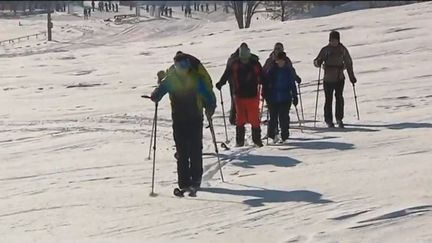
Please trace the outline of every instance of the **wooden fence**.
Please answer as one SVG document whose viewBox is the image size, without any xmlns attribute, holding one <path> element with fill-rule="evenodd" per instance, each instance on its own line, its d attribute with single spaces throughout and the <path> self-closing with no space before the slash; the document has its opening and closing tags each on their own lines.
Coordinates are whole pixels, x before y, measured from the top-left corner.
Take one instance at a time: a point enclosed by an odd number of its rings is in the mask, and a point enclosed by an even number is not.
<svg viewBox="0 0 432 243">
<path fill-rule="evenodd" d="M 37 38 L 42 35 L 46 37 L 47 33 L 45 30 L 44 32 L 40 32 L 35 34 L 19 37 L 14 38 L 5 40 L 0 40 L 0 45 L 2 45 L 6 43 L 11 43 L 20 42 L 20 41 L 25 39 L 29 40 L 31 37 L 35 37 Z"/>
</svg>

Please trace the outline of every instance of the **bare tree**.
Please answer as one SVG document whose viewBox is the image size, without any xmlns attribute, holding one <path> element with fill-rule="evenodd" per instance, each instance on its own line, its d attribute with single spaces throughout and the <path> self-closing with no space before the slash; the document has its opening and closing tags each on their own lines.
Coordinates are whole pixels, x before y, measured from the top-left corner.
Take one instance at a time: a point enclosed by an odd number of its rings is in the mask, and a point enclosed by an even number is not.
<svg viewBox="0 0 432 243">
<path fill-rule="evenodd" d="M 250 27 L 253 15 L 257 12 L 257 8 L 261 3 L 261 1 L 230 1 L 230 7 L 233 8 L 234 12 L 238 25 L 239 28 L 241 29 Z M 245 9 L 243 8 L 246 7 Z"/>
<path fill-rule="evenodd" d="M 284 22 L 285 20 L 285 13 L 286 7 L 285 2 L 287 2 L 282 0 L 280 1 L 281 11 L 281 21 Z"/>
<path fill-rule="evenodd" d="M 266 10 L 266 12 L 271 13 L 271 19 L 279 19 L 283 22 L 289 20 L 289 19 L 297 14 L 301 14 L 306 12 L 310 10 L 311 7 L 314 3 L 314 1 L 291 1 L 282 0 L 278 1 L 266 1 L 264 2 L 264 6 Z"/>
<path fill-rule="evenodd" d="M 249 28 L 251 24 L 251 22 L 253 15 L 257 12 L 257 8 L 261 3 L 261 1 L 247 1 L 246 10 L 246 23 L 245 28 Z"/>
<path fill-rule="evenodd" d="M 233 8 L 234 12 L 238 25 L 239 29 L 243 29 L 244 28 L 243 13 L 243 1 L 231 1 L 230 6 L 231 7 Z"/>
</svg>

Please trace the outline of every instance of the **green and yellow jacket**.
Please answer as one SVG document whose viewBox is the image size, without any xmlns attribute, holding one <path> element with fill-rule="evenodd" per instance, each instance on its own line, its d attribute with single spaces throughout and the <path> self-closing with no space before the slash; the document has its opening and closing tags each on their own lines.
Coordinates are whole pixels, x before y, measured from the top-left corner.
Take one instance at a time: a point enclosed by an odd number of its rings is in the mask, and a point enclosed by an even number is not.
<svg viewBox="0 0 432 243">
<path fill-rule="evenodd" d="M 199 69 L 192 69 L 184 76 L 178 75 L 174 68 L 170 68 L 167 72 L 167 76 L 152 93 L 152 100 L 157 102 L 161 100 L 164 95 L 168 93 L 171 101 L 172 113 L 173 121 L 191 121 L 199 119 L 203 120 L 203 108 L 215 110 L 216 104 L 216 99 L 211 81 L 205 79 Z M 204 71 L 208 74 L 206 70 L 202 67 Z"/>
</svg>

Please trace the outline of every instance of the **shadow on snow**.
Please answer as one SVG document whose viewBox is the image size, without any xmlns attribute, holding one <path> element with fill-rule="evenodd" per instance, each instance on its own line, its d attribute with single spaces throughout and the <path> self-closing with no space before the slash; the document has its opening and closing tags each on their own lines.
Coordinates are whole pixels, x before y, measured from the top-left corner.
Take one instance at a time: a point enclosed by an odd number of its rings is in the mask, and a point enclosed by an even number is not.
<svg viewBox="0 0 432 243">
<path fill-rule="evenodd" d="M 238 196 L 253 197 L 255 198 L 244 200 L 243 203 L 252 207 L 264 206 L 264 203 L 272 203 L 295 202 L 304 202 L 316 204 L 321 204 L 332 203 L 333 201 L 322 198 L 322 194 L 315 192 L 307 190 L 284 191 L 280 190 L 269 189 L 263 188 L 243 189 L 239 189 L 217 188 L 212 187 L 210 188 L 201 188 L 201 191 L 212 193 L 233 195 Z"/>
<path fill-rule="evenodd" d="M 231 164 L 233 165 L 245 168 L 254 168 L 255 166 L 266 165 L 273 165 L 279 167 L 291 167 L 295 166 L 301 162 L 301 161 L 291 158 L 287 156 L 281 156 L 259 155 L 251 154 L 248 152 L 245 153 L 233 154 L 224 155 L 226 154 L 220 154 L 221 160 L 231 161 L 235 161 Z"/>
<path fill-rule="evenodd" d="M 383 125 L 376 125 L 356 124 L 350 124 L 346 126 L 354 127 L 358 127 L 375 128 L 385 128 L 393 130 L 413 129 L 422 128 L 432 128 L 432 124 L 430 123 L 420 123 L 406 122 L 402 122 L 404 123 L 399 123 Z"/>
<path fill-rule="evenodd" d="M 298 148 L 310 150 L 324 150 L 333 149 L 341 151 L 350 150 L 355 148 L 353 144 L 349 143 L 339 142 L 315 141 L 313 142 L 291 142 L 286 146 L 290 146 L 286 148 L 282 148 L 279 150 L 290 150 Z"/>
</svg>

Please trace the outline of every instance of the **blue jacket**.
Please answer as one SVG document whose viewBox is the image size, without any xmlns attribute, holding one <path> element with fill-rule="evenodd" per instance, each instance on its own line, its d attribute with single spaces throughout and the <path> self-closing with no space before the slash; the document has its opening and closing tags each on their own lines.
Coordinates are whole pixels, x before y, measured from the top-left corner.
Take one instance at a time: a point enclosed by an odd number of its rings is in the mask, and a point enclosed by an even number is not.
<svg viewBox="0 0 432 243">
<path fill-rule="evenodd" d="M 267 80 L 264 86 L 264 96 L 267 102 L 278 103 L 286 102 L 291 101 L 295 98 L 297 98 L 297 90 L 295 82 L 295 74 L 292 68 L 287 65 L 281 68 L 275 65 L 267 72 Z"/>
</svg>

